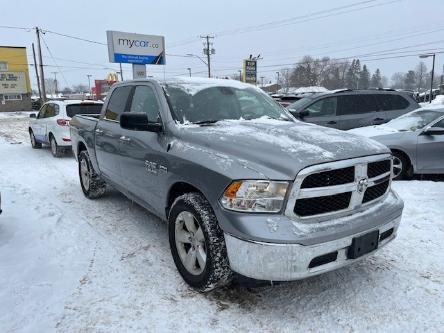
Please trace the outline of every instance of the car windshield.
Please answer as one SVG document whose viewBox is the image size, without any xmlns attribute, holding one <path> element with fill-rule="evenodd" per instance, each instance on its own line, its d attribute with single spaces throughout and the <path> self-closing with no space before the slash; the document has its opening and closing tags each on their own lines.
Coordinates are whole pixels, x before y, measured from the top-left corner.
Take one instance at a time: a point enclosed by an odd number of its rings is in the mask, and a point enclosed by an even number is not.
<svg viewBox="0 0 444 333">
<path fill-rule="evenodd" d="M 297 111 L 304 107 L 305 105 L 309 103 L 312 99 L 307 97 L 303 97 L 305 98 L 302 98 L 289 105 L 287 108 L 290 111 Z"/>
<path fill-rule="evenodd" d="M 223 120 L 239 120 L 237 119 L 249 120 L 266 117 L 266 118 L 293 121 L 292 117 L 270 97 L 253 87 L 249 87 L 245 85 L 236 85 L 232 83 L 227 85 L 215 84 L 198 84 L 194 82 L 175 82 L 173 83 L 164 85 L 165 92 L 172 112 L 173 118 L 178 122 L 183 124 L 192 123 L 212 123 Z"/>
<path fill-rule="evenodd" d="M 443 112 L 436 111 L 430 110 L 419 110 L 407 114 L 392 120 L 387 123 L 387 126 L 396 129 L 400 131 L 415 131 L 423 128 L 431 122 L 435 120 L 444 114 Z"/>
</svg>

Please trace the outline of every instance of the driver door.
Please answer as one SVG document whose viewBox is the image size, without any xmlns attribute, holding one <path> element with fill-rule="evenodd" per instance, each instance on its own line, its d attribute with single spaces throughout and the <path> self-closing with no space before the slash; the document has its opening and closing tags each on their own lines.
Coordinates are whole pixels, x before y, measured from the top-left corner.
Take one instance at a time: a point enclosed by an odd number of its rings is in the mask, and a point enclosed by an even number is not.
<svg viewBox="0 0 444 333">
<path fill-rule="evenodd" d="M 327 127 L 338 128 L 339 125 L 336 118 L 337 101 L 337 97 L 329 97 L 318 100 L 304 109 L 308 111 L 308 115 L 301 120 L 311 123 Z"/>
<path fill-rule="evenodd" d="M 419 173 L 429 173 L 433 174 L 440 173 L 444 173 L 444 135 L 430 135 L 421 133 L 418 137 L 417 146 L 417 167 Z M 439 127 L 444 128 L 444 118 L 434 124 L 432 127 Z"/>
</svg>

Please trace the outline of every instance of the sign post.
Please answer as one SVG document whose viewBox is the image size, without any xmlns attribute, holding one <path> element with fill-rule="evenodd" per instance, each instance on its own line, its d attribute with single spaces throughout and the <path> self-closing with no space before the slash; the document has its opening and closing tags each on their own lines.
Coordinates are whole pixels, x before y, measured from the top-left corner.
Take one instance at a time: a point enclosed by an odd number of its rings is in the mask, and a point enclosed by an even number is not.
<svg viewBox="0 0 444 333">
<path fill-rule="evenodd" d="M 146 78 L 146 65 L 165 65 L 165 44 L 163 36 L 150 35 L 146 35 L 114 31 L 107 31 L 107 39 L 108 45 L 109 61 L 113 63 L 131 63 L 133 67 L 133 79 L 142 78 Z"/>
</svg>

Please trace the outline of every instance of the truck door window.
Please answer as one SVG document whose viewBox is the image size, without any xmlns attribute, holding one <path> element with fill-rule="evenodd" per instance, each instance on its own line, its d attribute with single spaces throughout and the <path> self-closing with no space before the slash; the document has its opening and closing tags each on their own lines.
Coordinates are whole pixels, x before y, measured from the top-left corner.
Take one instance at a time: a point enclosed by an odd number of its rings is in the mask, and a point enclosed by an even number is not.
<svg viewBox="0 0 444 333">
<path fill-rule="evenodd" d="M 110 120 L 117 121 L 119 120 L 120 116 L 125 110 L 127 104 L 128 98 L 133 87 L 134 86 L 126 86 L 122 87 L 119 87 L 114 90 L 107 105 L 106 110 L 104 115 L 104 119 Z"/>
<path fill-rule="evenodd" d="M 335 97 L 331 97 L 329 98 L 325 98 L 318 101 L 314 103 L 305 109 L 309 112 L 309 117 L 313 117 L 334 116 L 336 114 L 337 102 L 337 98 Z"/>
<path fill-rule="evenodd" d="M 160 122 L 160 108 L 158 103 L 156 97 L 155 93 L 151 87 L 147 86 L 136 86 L 131 103 L 130 112 L 142 112 L 147 113 L 148 121 L 156 123 Z"/>
</svg>

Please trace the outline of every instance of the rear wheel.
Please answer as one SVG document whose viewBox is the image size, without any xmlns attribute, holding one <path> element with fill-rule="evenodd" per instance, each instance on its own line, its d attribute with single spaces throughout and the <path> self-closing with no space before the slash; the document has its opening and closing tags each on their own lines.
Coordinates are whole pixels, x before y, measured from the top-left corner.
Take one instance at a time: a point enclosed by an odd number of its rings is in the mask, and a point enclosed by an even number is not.
<svg viewBox="0 0 444 333">
<path fill-rule="evenodd" d="M 30 128 L 29 133 L 30 137 L 31 145 L 33 149 L 37 149 L 42 148 L 42 143 L 36 141 L 36 139 L 32 130 Z"/>
<path fill-rule="evenodd" d="M 59 147 L 53 135 L 50 135 L 50 144 L 51 152 L 54 157 L 60 157 L 63 155 L 64 151 L 63 149 Z"/>
<path fill-rule="evenodd" d="M 194 288 L 200 291 L 208 291 L 229 283 L 232 277 L 232 272 L 229 265 L 224 237 L 223 233 L 208 201 L 199 193 L 189 193 L 181 196 L 176 199 L 171 209 L 169 216 L 169 239 L 171 252 L 178 271 L 186 282 Z"/>
<path fill-rule="evenodd" d="M 79 163 L 79 175 L 81 187 L 83 192 L 85 196 L 91 199 L 95 199 L 101 197 L 105 193 L 106 189 L 106 184 L 97 174 L 94 170 L 91 163 L 88 152 L 85 150 L 80 152 L 78 159 Z"/>
</svg>

